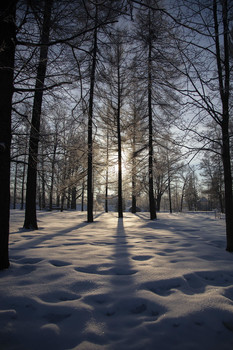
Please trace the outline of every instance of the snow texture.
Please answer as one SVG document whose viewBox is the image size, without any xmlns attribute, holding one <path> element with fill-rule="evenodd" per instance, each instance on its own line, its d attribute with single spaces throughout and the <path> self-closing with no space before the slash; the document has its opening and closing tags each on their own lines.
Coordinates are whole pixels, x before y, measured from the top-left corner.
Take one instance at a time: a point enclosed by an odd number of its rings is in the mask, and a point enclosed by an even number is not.
<svg viewBox="0 0 233 350">
<path fill-rule="evenodd" d="M 126 212 L 123 219 L 118 219 L 116 213 L 97 213 L 94 223 L 86 223 L 86 213 L 74 212 L 38 212 L 39 231 L 22 230 L 23 211 L 13 210 L 11 215 L 10 255 L 11 265 L 9 269 L 0 272 L 0 350 L 7 350 L 72 350 L 125 350 L 233 350 L 233 254 L 225 251 L 225 220 L 218 220 L 211 214 L 175 214 L 159 213 L 157 221 L 150 221 L 148 213 L 131 214 Z"/>
</svg>

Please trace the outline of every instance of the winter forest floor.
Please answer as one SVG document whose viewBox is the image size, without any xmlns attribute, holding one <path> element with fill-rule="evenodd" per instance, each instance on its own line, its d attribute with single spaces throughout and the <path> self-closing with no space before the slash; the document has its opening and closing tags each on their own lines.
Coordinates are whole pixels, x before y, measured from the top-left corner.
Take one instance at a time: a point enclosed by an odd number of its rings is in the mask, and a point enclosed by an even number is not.
<svg viewBox="0 0 233 350">
<path fill-rule="evenodd" d="M 158 213 L 158 221 L 150 221 L 148 213 L 124 213 L 124 219 L 118 219 L 116 213 L 97 213 L 94 223 L 86 223 L 86 213 L 74 212 L 38 212 L 39 231 L 22 230 L 24 212 L 12 209 L 11 216 L 10 254 L 11 265 L 10 269 L 0 272 L 0 350 L 63 350 L 67 349 L 86 350 L 108 349 L 113 350 L 233 350 L 233 254 L 225 251 L 225 223 L 210 214 L 178 214 Z"/>
</svg>

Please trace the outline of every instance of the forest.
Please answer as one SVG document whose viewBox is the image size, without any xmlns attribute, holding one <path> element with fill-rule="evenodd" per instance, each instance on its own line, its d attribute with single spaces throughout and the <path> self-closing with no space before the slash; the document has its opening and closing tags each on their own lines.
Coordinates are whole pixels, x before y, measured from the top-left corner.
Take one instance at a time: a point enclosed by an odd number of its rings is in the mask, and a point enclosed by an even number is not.
<svg viewBox="0 0 233 350">
<path fill-rule="evenodd" d="M 232 252 L 233 246 L 232 141 L 232 107 L 233 41 L 233 3 L 228 0 L 106 0 L 2 0 L 0 6 L 0 168 L 0 269 L 9 268 L 8 244 L 10 207 L 25 210 L 23 229 L 38 230 L 37 210 L 79 210 L 87 212 L 87 222 L 93 222 L 95 211 L 117 211 L 119 219 L 123 217 L 125 211 L 137 212 L 141 210 L 149 212 L 151 220 L 155 220 L 160 210 L 176 211 L 217 210 L 225 214 L 226 226 L 226 250 Z"/>
</svg>

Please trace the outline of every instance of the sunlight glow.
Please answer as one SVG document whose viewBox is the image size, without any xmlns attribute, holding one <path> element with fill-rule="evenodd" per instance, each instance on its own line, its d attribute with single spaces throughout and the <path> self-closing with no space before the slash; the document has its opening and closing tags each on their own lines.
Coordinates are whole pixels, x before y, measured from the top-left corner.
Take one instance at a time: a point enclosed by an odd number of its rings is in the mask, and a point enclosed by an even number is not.
<svg viewBox="0 0 233 350">
<path fill-rule="evenodd" d="M 130 170 L 129 153 L 128 151 L 122 151 L 122 175 L 123 177 L 127 175 L 127 174 Z M 117 176 L 118 172 L 118 160 L 116 157 L 114 160 L 113 169 L 113 171 Z"/>
</svg>

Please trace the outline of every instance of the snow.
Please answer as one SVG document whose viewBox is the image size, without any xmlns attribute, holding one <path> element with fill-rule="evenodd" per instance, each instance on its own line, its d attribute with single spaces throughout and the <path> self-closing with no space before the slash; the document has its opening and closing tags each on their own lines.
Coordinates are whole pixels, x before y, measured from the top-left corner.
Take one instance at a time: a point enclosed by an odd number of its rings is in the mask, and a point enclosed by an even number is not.
<svg viewBox="0 0 233 350">
<path fill-rule="evenodd" d="M 118 219 L 116 213 L 97 213 L 94 223 L 86 223 L 86 213 L 76 212 L 38 212 L 39 231 L 22 230 L 24 212 L 12 209 L 11 217 L 10 252 L 11 268 L 0 272 L 0 350 L 62 350 L 66 349 L 79 350 L 97 350 L 101 349 L 120 350 L 128 349 L 137 350 L 233 350 L 233 254 L 225 251 L 225 222 L 207 214 L 177 214 L 159 213 L 157 221 L 150 221 L 148 213 L 131 214 L 126 212 L 123 219 Z"/>
</svg>

